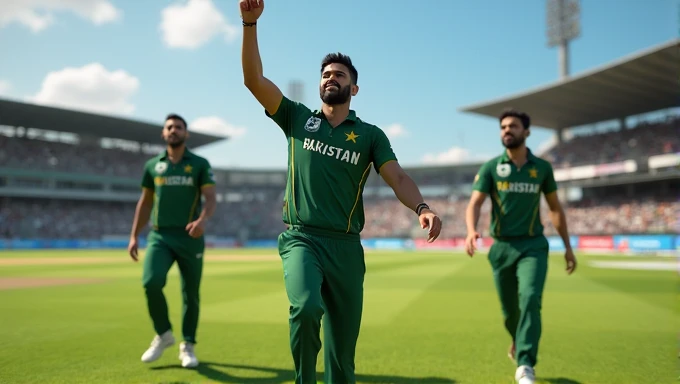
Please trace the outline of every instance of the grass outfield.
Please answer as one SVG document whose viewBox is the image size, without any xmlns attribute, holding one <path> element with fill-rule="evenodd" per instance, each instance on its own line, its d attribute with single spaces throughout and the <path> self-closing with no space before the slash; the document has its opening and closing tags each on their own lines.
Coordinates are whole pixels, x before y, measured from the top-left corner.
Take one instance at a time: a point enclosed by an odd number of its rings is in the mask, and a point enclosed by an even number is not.
<svg viewBox="0 0 680 384">
<path fill-rule="evenodd" d="M 0 255 L 0 341 L 0 383 L 292 383 L 293 374 L 288 342 L 287 301 L 283 285 L 281 265 L 274 250 L 209 250 L 205 264 L 197 354 L 202 364 L 194 371 L 180 368 L 175 345 L 158 361 L 147 365 L 139 362 L 153 335 L 140 282 L 141 264 L 132 263 L 123 251 L 87 251 L 3 251 Z M 472 260 L 460 253 L 428 252 L 367 252 L 364 317 L 357 353 L 357 375 L 360 383 L 428 384 L 513 383 L 514 366 L 505 355 L 510 341 L 503 328 L 500 309 L 486 257 L 481 253 Z M 556 384 L 653 383 L 676 382 L 678 374 L 678 330 L 677 271 L 595 268 L 593 261 L 652 261 L 673 264 L 673 258 L 580 256 L 580 267 L 575 275 L 566 277 L 562 257 L 552 257 L 543 308 L 544 328 L 537 368 L 540 383 Z M 173 267 L 165 290 L 177 339 L 181 339 L 181 297 L 177 269 Z M 320 353 L 318 371 L 323 371 L 323 359 Z"/>
</svg>

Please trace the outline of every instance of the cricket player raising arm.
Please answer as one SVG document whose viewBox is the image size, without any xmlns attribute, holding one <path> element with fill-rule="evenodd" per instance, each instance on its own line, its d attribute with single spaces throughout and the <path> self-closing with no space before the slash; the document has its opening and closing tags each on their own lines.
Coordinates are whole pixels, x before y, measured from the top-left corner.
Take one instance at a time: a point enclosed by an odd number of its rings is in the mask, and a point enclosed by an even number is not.
<svg viewBox="0 0 680 384">
<path fill-rule="evenodd" d="M 321 61 L 319 90 L 322 103 L 320 110 L 311 110 L 304 105 L 286 98 L 277 86 L 264 76 L 257 40 L 257 22 L 264 9 L 264 1 L 240 0 L 240 7 L 243 23 L 242 65 L 245 85 L 264 108 L 266 114 L 281 128 L 288 142 L 288 177 L 282 215 L 288 229 L 279 236 L 279 251 L 282 261 L 286 289 L 290 304 L 290 346 L 294 363 L 296 383 L 316 383 L 317 356 L 321 348 L 320 323 L 322 319 L 324 328 L 325 382 L 329 384 L 355 383 L 355 351 L 361 323 L 365 266 L 360 234 L 364 225 L 362 191 L 372 167 L 379 173 L 402 203 L 413 211 L 422 228 L 428 229 L 428 241 L 434 241 L 440 233 L 441 221 L 424 201 L 418 188 L 400 166 L 385 134 L 381 129 L 360 119 L 350 107 L 351 98 L 358 93 L 358 73 L 349 57 L 342 54 L 329 54 Z"/>
</svg>

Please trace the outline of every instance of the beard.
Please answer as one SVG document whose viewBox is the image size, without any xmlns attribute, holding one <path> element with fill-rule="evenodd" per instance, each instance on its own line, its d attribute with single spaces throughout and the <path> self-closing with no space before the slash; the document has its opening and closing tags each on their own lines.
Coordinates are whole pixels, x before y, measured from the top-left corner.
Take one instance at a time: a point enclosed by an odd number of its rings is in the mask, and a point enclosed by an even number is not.
<svg viewBox="0 0 680 384">
<path fill-rule="evenodd" d="M 338 88 L 338 90 L 329 90 L 324 88 L 320 90 L 320 96 L 323 102 L 328 105 L 336 105 L 345 104 L 349 100 L 350 96 L 351 86 L 349 85 L 343 88 L 340 88 L 339 85 L 335 84 Z"/>
<path fill-rule="evenodd" d="M 167 139 L 166 137 L 166 142 L 168 145 L 169 146 L 173 148 L 177 148 L 183 145 L 185 140 L 183 138 L 177 137 L 168 137 Z"/>
<path fill-rule="evenodd" d="M 526 139 L 522 137 L 518 138 L 512 135 L 508 135 L 508 136 L 502 138 L 502 143 L 505 148 L 510 149 L 514 149 L 519 147 L 524 144 L 525 140 Z"/>
</svg>

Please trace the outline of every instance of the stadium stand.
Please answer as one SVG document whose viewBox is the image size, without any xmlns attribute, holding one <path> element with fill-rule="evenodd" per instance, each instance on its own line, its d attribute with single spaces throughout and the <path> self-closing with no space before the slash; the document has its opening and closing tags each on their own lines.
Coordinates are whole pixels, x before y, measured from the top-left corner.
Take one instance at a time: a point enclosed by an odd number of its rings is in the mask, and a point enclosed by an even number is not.
<svg viewBox="0 0 680 384">
<path fill-rule="evenodd" d="M 673 116 L 667 116 L 660 122 L 644 122 L 632 128 L 604 133 L 579 135 L 553 148 L 547 153 L 543 154 L 544 158 L 552 162 L 555 168 L 566 168 L 579 165 L 609 163 L 652 156 L 662 154 L 670 154 L 680 152 L 680 118 Z"/>
<path fill-rule="evenodd" d="M 653 191 L 660 184 L 637 185 L 634 191 L 634 197 L 628 196 L 617 187 L 600 188 L 597 193 L 578 202 L 570 203 L 566 208 L 569 229 L 572 235 L 654 234 L 674 233 L 676 229 L 680 204 L 676 191 L 680 190 L 680 181 L 668 181 L 666 194 Z M 400 207 L 401 203 L 394 199 L 385 199 L 374 200 L 367 204 L 367 215 L 368 221 L 364 233 L 364 237 L 418 237 L 421 230 L 414 222 L 413 213 Z M 466 198 L 460 197 L 451 199 L 430 199 L 431 205 L 436 208 L 444 223 L 441 236 L 447 239 L 463 237 L 467 234 L 464 220 L 465 212 L 468 202 Z M 484 236 L 489 236 L 490 204 L 486 203 L 483 208 L 479 226 Z M 549 220 L 547 206 L 543 202 L 541 220 L 545 226 L 547 235 L 557 235 Z"/>
<path fill-rule="evenodd" d="M 560 196 L 566 207 L 571 235 L 613 248 L 620 236 L 675 236 L 680 229 L 680 183 L 680 116 L 668 108 L 679 107 L 680 91 L 658 80 L 675 76 L 673 60 L 679 61 L 677 46 L 679 40 L 594 71 L 531 92 L 463 109 L 492 117 L 490 128 L 494 127 L 496 115 L 506 106 L 515 106 L 530 113 L 538 129 L 554 129 L 558 134 L 558 144 L 542 155 L 555 164 Z M 4 100 L 0 100 L 0 247 L 81 246 L 85 243 L 120 247 L 126 243 L 139 191 L 142 166 L 147 159 L 159 151 L 159 125 Z M 283 168 L 265 171 L 216 169 L 218 208 L 208 230 L 209 245 L 273 245 L 278 235 L 285 227 L 281 220 L 282 199 L 286 178 Z M 441 238 L 445 246 L 458 246 L 466 231 L 464 216 L 472 182 L 480 163 L 447 166 L 411 167 L 406 170 L 420 186 L 424 195 L 441 216 L 444 224 Z M 375 239 L 417 240 L 424 238 L 413 213 L 401 205 L 384 181 L 373 172 L 369 177 L 365 190 L 366 225 L 362 235 L 369 245 Z M 564 132 L 571 127 L 583 127 L 610 120 L 623 122 L 617 129 L 601 132 L 594 130 L 567 138 Z M 191 146 L 199 147 L 225 138 L 193 133 Z M 490 202 L 483 206 L 480 228 L 488 238 Z M 556 235 L 550 223 L 544 205 L 541 218 L 551 239 Z M 639 70 L 646 63 L 655 65 L 655 74 Z M 652 118 L 639 118 L 633 115 L 657 112 Z M 669 247 L 664 239 L 662 249 L 675 249 L 675 239 Z M 40 243 L 59 240 L 75 241 L 63 243 Z M 616 97 L 607 97 L 616 86 Z"/>
<path fill-rule="evenodd" d="M 103 150 L 99 145 L 77 145 L 68 143 L 54 142 L 36 139 L 18 138 L 11 138 L 0 135 L 0 163 L 5 167 L 20 169 L 69 172 L 81 174 L 90 174 L 129 177 L 139 174 L 145 162 L 149 156 L 144 154 L 118 149 Z"/>
<path fill-rule="evenodd" d="M 0 199 L 0 237 L 8 238 L 37 239 L 98 239 L 105 234 L 114 234 L 123 235 L 130 232 L 130 219 L 134 213 L 135 205 L 131 203 L 117 202 L 97 202 L 74 200 L 26 198 L 4 198 Z"/>
</svg>

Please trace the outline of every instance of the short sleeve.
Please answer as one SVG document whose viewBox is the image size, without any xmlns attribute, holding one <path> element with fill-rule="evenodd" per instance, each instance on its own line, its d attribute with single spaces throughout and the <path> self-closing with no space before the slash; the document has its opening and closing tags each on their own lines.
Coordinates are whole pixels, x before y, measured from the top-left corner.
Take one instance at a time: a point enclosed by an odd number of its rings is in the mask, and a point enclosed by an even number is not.
<svg viewBox="0 0 680 384">
<path fill-rule="evenodd" d="M 375 170 L 379 173 L 382 166 L 386 163 L 390 161 L 396 161 L 397 158 L 393 150 L 390 142 L 388 138 L 382 129 L 375 127 L 375 132 L 372 145 L 372 160 Z"/>
<path fill-rule="evenodd" d="M 198 184 L 201 188 L 205 186 L 211 185 L 215 185 L 214 177 L 211 166 L 209 161 L 205 160 L 203 165 L 200 170 Z"/>
<path fill-rule="evenodd" d="M 144 168 L 141 185 L 143 188 L 154 189 L 154 180 L 152 175 L 149 169 L 148 165 L 144 167 Z"/>
<path fill-rule="evenodd" d="M 548 164 L 545 178 L 544 179 L 541 187 L 544 194 L 549 194 L 557 190 L 557 185 L 554 176 L 553 167 Z"/>
<path fill-rule="evenodd" d="M 265 110 L 266 116 L 272 119 L 283 131 L 286 137 L 290 137 L 292 133 L 295 119 L 303 104 L 291 100 L 284 96 L 283 96 L 280 104 L 275 114 L 271 115 Z"/>
<path fill-rule="evenodd" d="M 473 190 L 475 190 L 486 194 L 490 194 L 492 190 L 493 183 L 493 179 L 491 174 L 489 171 L 489 167 L 488 163 L 484 163 L 480 168 L 474 179 L 473 184 Z"/>
</svg>

